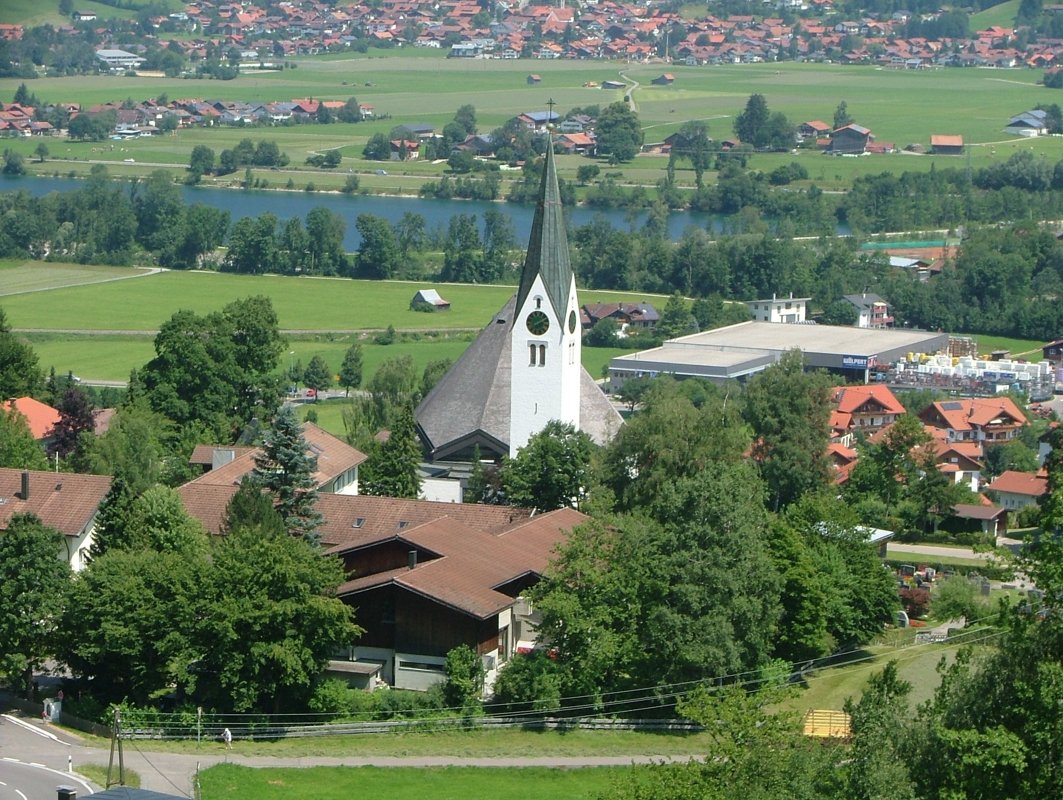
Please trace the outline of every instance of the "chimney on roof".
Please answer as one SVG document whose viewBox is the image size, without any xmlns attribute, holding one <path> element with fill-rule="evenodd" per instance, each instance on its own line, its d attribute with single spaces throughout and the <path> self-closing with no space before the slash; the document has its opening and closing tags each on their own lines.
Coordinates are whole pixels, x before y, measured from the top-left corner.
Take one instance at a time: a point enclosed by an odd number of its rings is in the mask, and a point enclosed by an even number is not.
<svg viewBox="0 0 1063 800">
<path fill-rule="evenodd" d="M 24 502 L 29 499 L 30 485 L 30 474 L 28 470 L 23 470 L 21 474 L 21 498 Z"/>
<path fill-rule="evenodd" d="M 408 569 L 410 570 L 414 569 L 417 565 L 417 550 L 409 550 L 408 553 Z"/>
</svg>

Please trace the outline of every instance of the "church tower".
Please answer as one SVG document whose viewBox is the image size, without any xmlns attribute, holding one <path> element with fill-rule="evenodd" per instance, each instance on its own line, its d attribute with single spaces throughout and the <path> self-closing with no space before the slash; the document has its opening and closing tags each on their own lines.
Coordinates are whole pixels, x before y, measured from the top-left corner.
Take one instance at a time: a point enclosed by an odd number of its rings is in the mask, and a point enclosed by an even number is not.
<svg viewBox="0 0 1063 800">
<path fill-rule="evenodd" d="M 548 145 L 535 215 L 509 333 L 511 341 L 511 377 L 509 450 L 511 457 L 551 420 L 560 420 L 580 429 L 581 363 L 581 328 L 574 276 L 572 270 L 551 141 Z"/>
</svg>

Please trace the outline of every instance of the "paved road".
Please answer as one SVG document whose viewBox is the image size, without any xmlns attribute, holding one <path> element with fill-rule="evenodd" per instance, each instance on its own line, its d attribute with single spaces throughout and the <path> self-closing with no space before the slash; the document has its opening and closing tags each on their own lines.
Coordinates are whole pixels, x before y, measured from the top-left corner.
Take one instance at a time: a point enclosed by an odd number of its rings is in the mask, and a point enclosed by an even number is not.
<svg viewBox="0 0 1063 800">
<path fill-rule="evenodd" d="M 143 787 L 157 791 L 191 796 L 195 772 L 223 762 L 252 767 L 285 767 L 298 768 L 318 766 L 432 767 L 447 766 L 490 767 L 498 768 L 545 767 L 569 768 L 624 765 L 688 760 L 690 756 L 586 756 L 504 757 L 498 758 L 446 756 L 395 757 L 369 756 L 279 758 L 241 755 L 238 741 L 232 751 L 226 751 L 219 742 L 204 742 L 200 754 L 152 752 L 142 743 L 127 741 L 124 745 L 124 764 L 139 774 Z M 19 717 L 17 712 L 0 718 L 0 755 L 27 762 L 34 761 L 53 771 L 48 795 L 40 800 L 55 800 L 55 787 L 65 779 L 74 779 L 66 773 L 68 757 L 72 758 L 75 773 L 79 764 L 91 763 L 106 766 L 110 754 L 107 748 L 86 747 L 80 737 L 22 717 L 18 726 L 9 717 Z M 31 727 L 49 735 L 51 739 L 31 731 Z M 1 792 L 0 800 L 10 800 Z M 26 800 L 39 800 L 27 794 Z M 352 741 L 352 751 L 358 748 Z"/>
<path fill-rule="evenodd" d="M 83 796 L 95 788 L 80 777 L 67 772 L 71 757 L 75 751 L 70 737 L 54 733 L 14 712 L 0 716 L 0 800 L 56 800 L 56 787 L 63 785 L 72 786 Z"/>
</svg>

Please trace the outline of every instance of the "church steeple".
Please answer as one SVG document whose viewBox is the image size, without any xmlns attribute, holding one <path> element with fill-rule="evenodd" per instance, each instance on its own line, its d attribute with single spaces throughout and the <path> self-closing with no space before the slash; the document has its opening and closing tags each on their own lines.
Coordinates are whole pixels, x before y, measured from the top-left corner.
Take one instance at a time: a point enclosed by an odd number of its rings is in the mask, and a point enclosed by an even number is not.
<svg viewBox="0 0 1063 800">
<path fill-rule="evenodd" d="M 568 305 L 572 279 L 572 271 L 551 139 L 547 146 L 542 179 L 526 257 L 522 272 L 516 305 L 518 309 L 523 308 L 537 276 L 541 274 L 543 283 L 557 318 L 563 319 Z M 547 117 L 553 117 L 551 101 L 551 112 Z"/>
</svg>

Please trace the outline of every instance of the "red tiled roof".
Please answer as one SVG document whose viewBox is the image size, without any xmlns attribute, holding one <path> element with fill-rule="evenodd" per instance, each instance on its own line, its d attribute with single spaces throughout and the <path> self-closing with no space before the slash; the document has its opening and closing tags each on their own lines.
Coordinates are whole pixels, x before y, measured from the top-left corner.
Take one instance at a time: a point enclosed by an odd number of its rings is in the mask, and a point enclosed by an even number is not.
<svg viewBox="0 0 1063 800">
<path fill-rule="evenodd" d="M 529 519 L 530 510 L 504 506 L 464 504 L 356 495 L 320 494 L 315 509 L 324 516 L 320 530 L 322 546 L 333 548 L 329 551 L 338 554 L 390 539 L 400 531 L 446 517 L 457 520 L 473 529 L 495 534 L 504 532 L 515 524 Z M 197 519 L 213 534 L 220 534 L 226 506 L 238 487 L 237 483 L 213 484 L 197 479 L 177 488 L 188 513 Z"/>
<path fill-rule="evenodd" d="M 837 406 L 839 412 L 851 414 L 860 410 L 865 404 L 872 402 L 881 408 L 884 413 L 905 414 L 905 408 L 896 398 L 887 386 L 880 384 L 871 385 L 843 386 L 834 390 L 832 400 Z"/>
<path fill-rule="evenodd" d="M 944 420 L 949 429 L 963 431 L 984 427 L 1003 417 L 1010 417 L 1011 421 L 1019 425 L 1025 425 L 1027 421 L 1025 416 L 1010 397 L 995 397 L 993 398 L 968 398 L 936 402 L 930 407 L 940 419 Z M 930 410 L 923 412 L 925 420 Z"/>
<path fill-rule="evenodd" d="M 986 487 L 987 490 L 1034 497 L 1041 497 L 1047 493 L 1047 478 L 1034 474 L 1010 470 L 1002 473 Z"/>
<path fill-rule="evenodd" d="M 29 498 L 22 497 L 22 470 L 0 468 L 0 530 L 5 530 L 12 516 L 19 513 L 33 513 L 45 524 L 68 536 L 78 536 L 92 520 L 110 487 L 112 477 L 70 473 L 56 473 L 45 471 L 29 471 Z"/>
<path fill-rule="evenodd" d="M 53 428 L 60 420 L 60 414 L 56 409 L 31 397 L 27 396 L 4 402 L 4 409 L 9 410 L 13 407 L 24 417 L 33 436 L 37 440 L 42 440 L 49 436 Z"/>
</svg>

